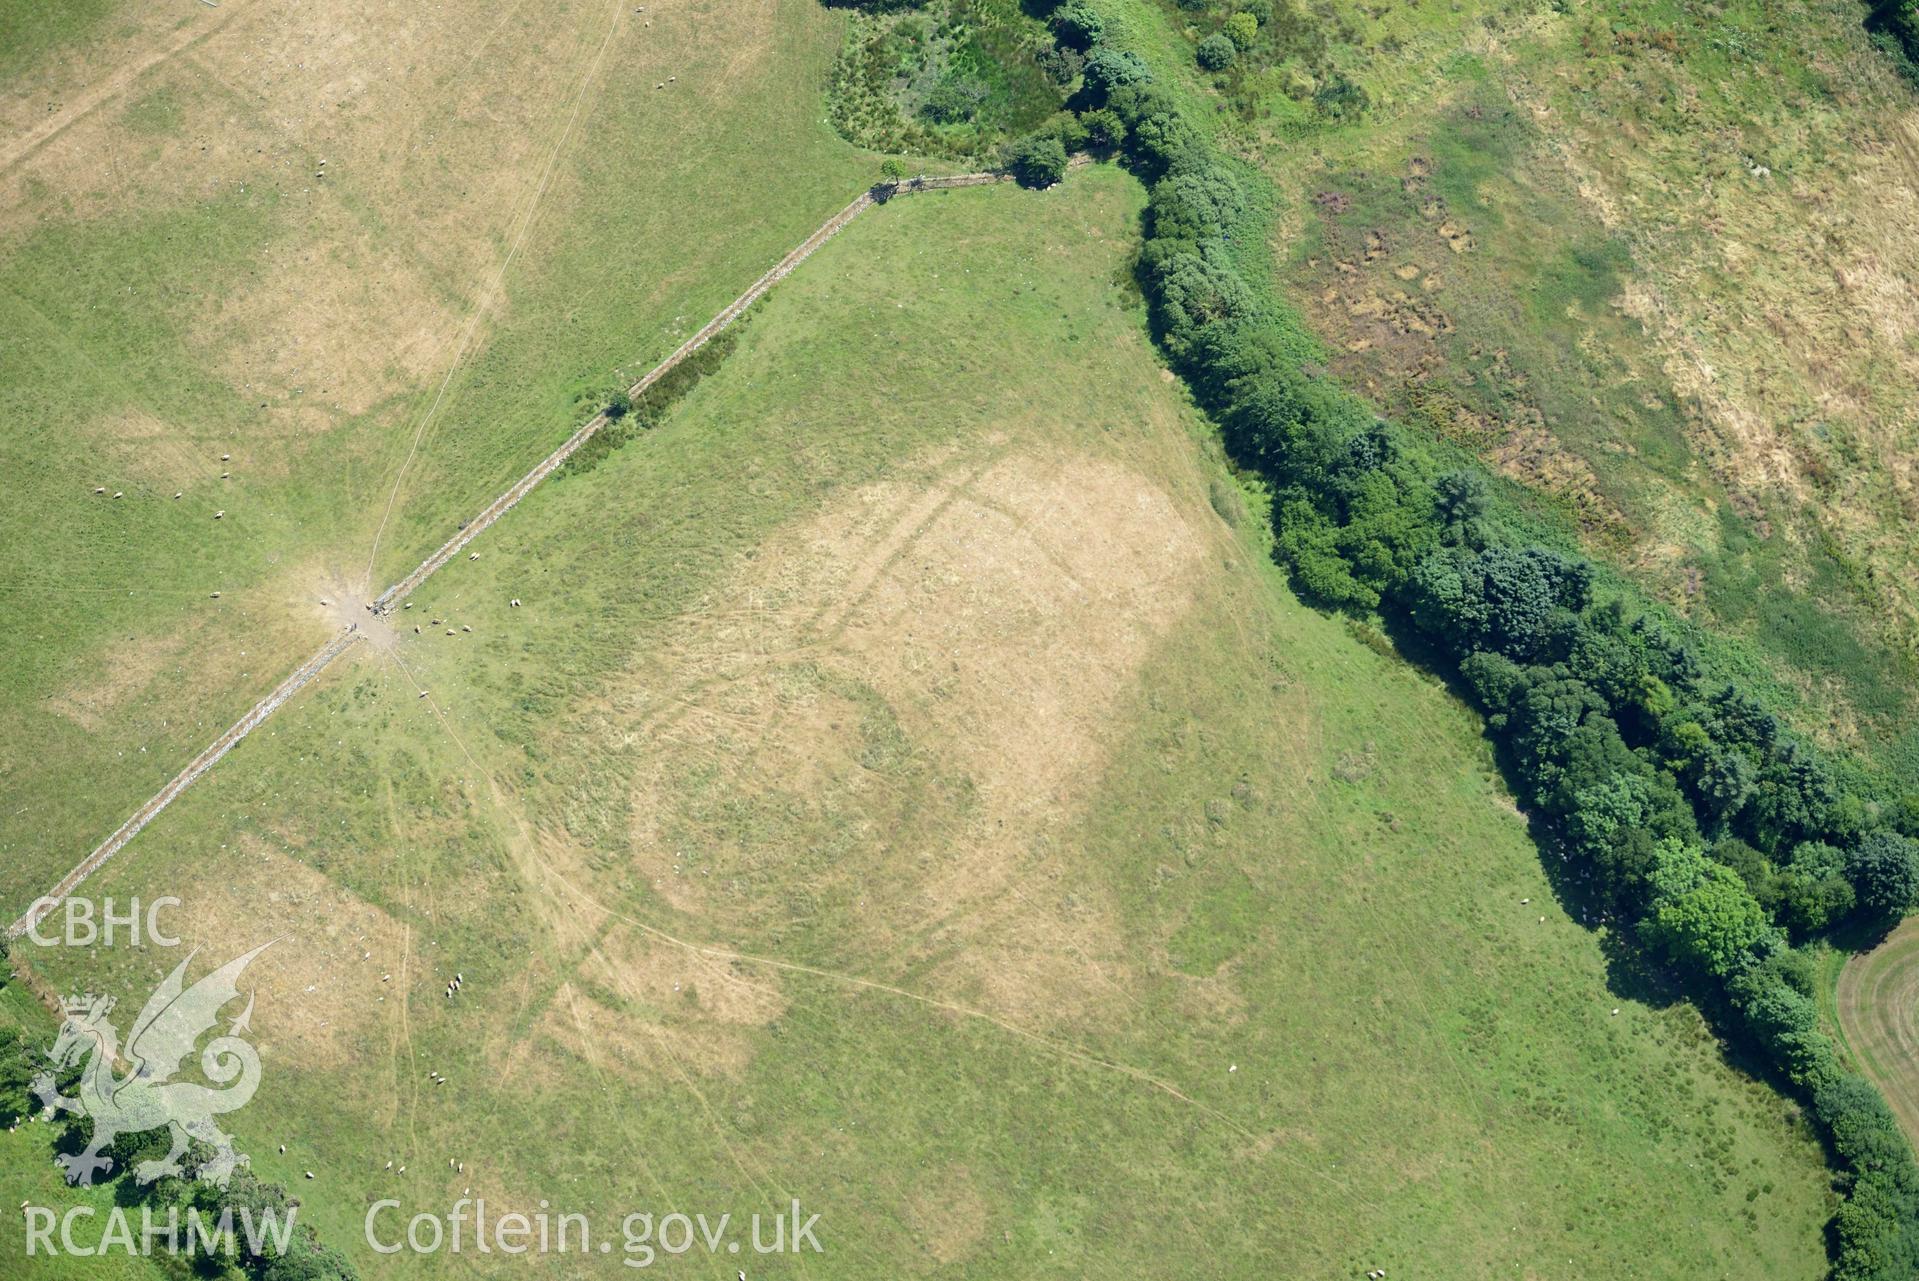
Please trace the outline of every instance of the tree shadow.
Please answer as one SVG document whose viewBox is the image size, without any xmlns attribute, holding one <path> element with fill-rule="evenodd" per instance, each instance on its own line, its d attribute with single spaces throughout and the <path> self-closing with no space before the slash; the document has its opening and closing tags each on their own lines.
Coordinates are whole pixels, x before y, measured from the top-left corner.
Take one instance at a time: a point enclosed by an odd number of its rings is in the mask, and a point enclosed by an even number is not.
<svg viewBox="0 0 1919 1281">
<path fill-rule="evenodd" d="M 1862 954 L 1880 947 L 1902 923 L 1897 919 L 1863 917 L 1855 915 L 1828 929 L 1824 937 L 1836 948 L 1854 954 Z"/>
</svg>

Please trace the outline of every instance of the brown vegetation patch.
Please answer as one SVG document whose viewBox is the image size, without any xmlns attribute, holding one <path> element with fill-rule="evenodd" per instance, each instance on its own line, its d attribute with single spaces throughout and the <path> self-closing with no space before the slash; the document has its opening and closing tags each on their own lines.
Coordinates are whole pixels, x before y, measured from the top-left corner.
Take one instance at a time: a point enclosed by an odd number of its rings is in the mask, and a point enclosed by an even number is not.
<svg viewBox="0 0 1919 1281">
<path fill-rule="evenodd" d="M 452 303 L 434 290 L 401 241 L 381 244 L 331 195 L 315 197 L 306 237 L 298 242 L 271 242 L 263 247 L 244 287 L 222 297 L 195 332 L 209 363 L 245 396 L 258 395 L 286 405 L 292 421 L 316 428 L 331 426 L 339 415 L 355 416 L 418 384 L 453 354 L 447 342 L 461 321 Z"/>
<path fill-rule="evenodd" d="M 1503 440 L 1489 452 L 1488 458 L 1503 472 L 1570 503 L 1582 528 L 1589 533 L 1603 535 L 1622 542 L 1630 536 L 1630 525 L 1616 507 L 1600 492 L 1598 477 L 1586 460 L 1560 442 L 1535 414 L 1529 420 L 1511 425 Z"/>
<path fill-rule="evenodd" d="M 201 948 L 201 959 L 215 966 L 272 939 L 272 945 L 248 967 L 241 988 L 257 993 L 253 1021 L 264 1060 L 278 1057 L 303 1069 L 339 1067 L 376 1053 L 375 1031 L 402 1017 L 401 1001 L 438 999 L 442 979 L 404 962 L 408 949 L 405 926 L 312 868 L 251 838 L 243 838 L 234 848 L 220 850 L 221 876 L 181 890 L 182 905 L 161 918 L 187 948 Z M 197 960 L 189 979 L 203 972 Z"/>
<path fill-rule="evenodd" d="M 750 1063 L 755 1035 L 783 1015 L 787 1003 L 776 974 L 678 946 L 616 919 L 576 895 L 556 896 L 558 884 L 548 880 L 539 896 L 554 908 L 549 921 L 561 932 L 540 951 L 585 953 L 545 1003 L 536 1037 L 516 1037 L 512 1044 L 497 1046 L 503 1077 L 519 1088 L 564 1081 L 564 1061 L 578 1060 L 596 1072 L 657 1081 L 718 1073 L 739 1076 Z"/>
<path fill-rule="evenodd" d="M 1329 219 L 1322 224 L 1336 277 L 1312 297 L 1315 328 L 1333 338 L 1348 357 L 1365 356 L 1365 361 L 1346 360 L 1339 371 L 1374 398 L 1400 399 L 1440 435 L 1477 453 L 1506 474 L 1555 495 L 1572 507 L 1584 528 L 1618 545 L 1630 538 L 1630 522 L 1602 490 L 1595 470 L 1549 430 L 1542 414 L 1529 397 L 1527 379 L 1502 349 L 1472 354 L 1486 356 L 1490 372 L 1504 393 L 1489 410 L 1469 406 L 1449 387 L 1458 323 L 1437 297 L 1441 282 L 1413 260 L 1389 267 L 1383 236 L 1367 231 L 1358 246 L 1348 245 L 1346 229 Z M 1306 264 L 1313 271 L 1323 270 L 1321 259 Z M 1419 293 L 1400 287 L 1419 280 Z"/>
<path fill-rule="evenodd" d="M 661 1020 L 690 1028 L 729 1029 L 761 1027 L 777 1020 L 786 1008 L 786 998 L 779 988 L 777 974 L 693 952 L 628 927 L 616 926 L 580 971 L 588 980 L 611 987 L 636 1007 L 659 1012 Z"/>
<path fill-rule="evenodd" d="M 316 429 L 377 406 L 451 363 L 474 306 L 503 303 L 494 281 L 529 212 L 552 197 L 547 166 L 580 98 L 584 115 L 618 61 L 597 58 L 611 23 L 625 29 L 621 7 L 600 4 L 494 5 L 471 0 L 426 7 L 323 0 L 295 6 L 234 5 L 177 26 L 142 15 L 138 38 L 125 42 L 119 30 L 97 45 L 36 67 L 0 104 L 0 117 L 28 126 L 50 107 L 60 126 L 13 154 L 17 162 L 0 183 L 0 237 L 44 220 L 144 214 L 207 201 L 271 202 L 274 232 L 235 290 L 201 298 L 189 331 L 206 364 L 290 425 Z M 682 23 L 663 27 L 648 56 L 700 44 L 699 33 Z"/>
<path fill-rule="evenodd" d="M 132 638 L 108 648 L 99 664 L 49 698 L 48 709 L 89 730 L 97 731 L 111 723 L 114 713 L 132 697 L 147 688 L 165 669 L 181 670 L 185 655 L 191 648 L 185 637 L 179 635 Z"/>
<path fill-rule="evenodd" d="M 663 745 L 635 762 L 630 844 L 641 871 L 669 902 L 704 914 L 746 912 L 766 923 L 794 912 L 796 898 L 849 919 L 871 947 L 905 962 L 909 945 L 946 991 L 1010 1015 L 1052 1017 L 1113 1000 L 1124 983 L 1112 906 L 1059 843 L 1116 741 L 1134 675 L 1162 633 L 1187 609 L 1201 537 L 1163 493 L 1135 473 L 1102 461 L 1018 457 L 966 471 L 955 466 L 924 488 L 891 483 L 867 487 L 799 530 L 766 544 L 713 605 L 688 618 L 671 645 L 642 663 L 600 732 Z"/>
<path fill-rule="evenodd" d="M 124 750 L 132 754 L 155 740 L 184 734 L 197 748 L 230 722 L 208 718 L 206 672 L 219 671 L 235 680 L 225 689 L 265 693 L 324 636 L 308 618 L 283 611 L 273 589 L 226 589 L 218 578 L 209 580 L 194 612 L 170 632 L 118 634 L 72 664 L 62 686 L 46 700 L 48 709 L 91 731 L 115 729 L 126 737 Z M 236 714 L 243 703 L 236 702 L 228 709 Z"/>
<path fill-rule="evenodd" d="M 219 461 L 221 450 L 188 438 L 178 425 L 163 421 L 135 405 L 128 405 L 78 427 L 81 435 L 96 449 L 96 455 L 113 468 L 115 476 L 150 486 L 162 497 L 192 485 L 218 479 L 224 467 Z"/>
<path fill-rule="evenodd" d="M 557 1058 L 578 1060 L 596 1073 L 662 1087 L 697 1076 L 743 1074 L 751 1061 L 755 1033 L 784 1009 L 782 997 L 759 975 L 748 990 L 742 980 L 731 983 L 717 980 L 710 970 L 675 960 L 663 968 L 650 968 L 673 948 L 638 948 L 618 961 L 599 951 L 581 966 L 579 977 L 560 984 L 539 1024 L 539 1034 L 558 1051 Z"/>
<path fill-rule="evenodd" d="M 0 175 L 26 163 L 83 122 L 125 100 L 131 89 L 156 68 L 180 57 L 219 33 L 233 18 L 238 9 L 204 13 L 153 6 L 127 6 L 114 21 L 71 50 L 43 57 L 0 88 Z"/>
<path fill-rule="evenodd" d="M 934 1264 L 944 1267 L 963 1262 L 973 1254 L 985 1239 L 989 1224 L 989 1210 L 966 1166 L 954 1164 L 927 1173 L 907 1195 L 901 1216 L 915 1242 Z"/>
<path fill-rule="evenodd" d="M 1476 242 L 1471 232 L 1453 220 L 1449 219 L 1439 224 L 1438 233 L 1449 249 L 1456 253 L 1465 253 L 1476 247 Z"/>
<path fill-rule="evenodd" d="M 1854 61 L 1831 69 L 1839 94 L 1736 118 L 1694 101 L 1688 130 L 1652 129 L 1636 147 L 1619 147 L 1615 110 L 1541 112 L 1566 87 L 1509 67 L 1508 92 L 1549 131 L 1548 155 L 1609 227 L 1631 228 L 1637 270 L 1624 284 L 1620 307 L 1642 325 L 1673 391 L 1699 408 L 1687 418 L 1691 445 L 1727 492 L 1757 508 L 1776 503 L 1806 514 L 1857 569 L 1873 610 L 1898 648 L 1919 634 L 1918 548 L 1908 532 L 1919 506 L 1913 387 L 1919 386 L 1919 348 L 1912 341 L 1919 288 L 1919 120 L 1887 59 L 1861 41 Z M 1684 67 L 1647 67 L 1655 82 L 1634 89 L 1635 98 L 1690 86 Z M 1720 142 L 1703 153 L 1696 142 L 1710 128 Z"/>
<path fill-rule="evenodd" d="M 77 114 L 64 129 L 32 152 L 0 186 L 0 231 L 16 234 L 43 220 L 136 219 L 160 210 L 213 201 L 256 201 L 284 192 L 294 173 L 303 173 L 295 189 L 311 187 L 303 148 L 254 116 L 250 104 L 193 64 L 191 49 L 166 65 L 152 65 L 100 108 Z"/>
</svg>

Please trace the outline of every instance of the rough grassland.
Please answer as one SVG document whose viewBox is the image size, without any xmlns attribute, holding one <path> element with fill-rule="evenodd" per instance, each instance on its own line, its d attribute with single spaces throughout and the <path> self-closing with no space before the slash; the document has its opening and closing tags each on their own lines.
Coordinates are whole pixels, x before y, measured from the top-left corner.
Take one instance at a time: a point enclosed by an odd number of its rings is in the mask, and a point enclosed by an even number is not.
<svg viewBox="0 0 1919 1281">
<path fill-rule="evenodd" d="M 1233 129 L 1232 144 L 1272 174 L 1285 206 L 1275 257 L 1280 281 L 1329 343 L 1333 370 L 1388 411 L 1474 451 L 1579 530 L 1593 554 L 1627 566 L 1652 593 L 1750 650 L 1803 706 L 1806 729 L 1909 781 L 1919 776 L 1914 657 L 1919 651 L 1916 557 L 1914 279 L 1919 277 L 1919 99 L 1862 31 L 1863 6 L 1841 0 L 1775 4 L 1640 0 L 1575 5 L 1469 0 L 1456 5 L 1332 5 L 1355 34 L 1334 56 L 1369 91 L 1374 108 L 1351 124 L 1327 127 L 1275 92 L 1272 118 Z M 1191 63 L 1176 41 L 1168 61 Z"/>
<path fill-rule="evenodd" d="M 8 481 L 0 534 L 0 907 L 11 918 L 344 619 L 367 592 L 389 582 L 577 425 L 595 394 L 658 359 L 859 189 L 869 169 L 818 117 L 818 88 L 837 46 L 842 17 L 810 4 L 610 3 L 282 4 L 50 6 L 6 2 L 0 21 L 33 37 L 0 60 L 0 467 Z M 393 509 L 369 576 L 369 558 L 390 497 Z"/>
<path fill-rule="evenodd" d="M 372 1277 L 506 1273 L 497 1255 L 384 1262 L 359 1245 L 364 1206 L 381 1195 L 440 1210 L 470 1188 L 496 1206 L 751 1212 L 801 1198 L 829 1251 L 800 1275 L 1319 1276 L 1817 1276 L 1828 1193 L 1817 1147 L 1777 1094 L 1730 1068 L 1689 1007 L 1610 992 L 1605 941 L 1564 914 L 1468 714 L 1438 688 L 1288 596 L 1200 424 L 1159 369 L 1123 287 L 1142 195 L 1123 175 L 1096 168 L 1043 195 L 999 187 L 907 199 L 863 219 L 782 285 L 750 322 L 735 353 L 659 429 L 533 496 L 401 616 L 396 641 L 332 672 L 157 823 L 99 879 L 99 894 L 180 894 L 183 931 L 218 956 L 284 934 L 257 971 L 266 1086 L 235 1122 L 259 1169 L 297 1188 L 313 1220 Z M 31 955 L 56 981 L 144 992 L 170 958 L 124 950 Z"/>
</svg>

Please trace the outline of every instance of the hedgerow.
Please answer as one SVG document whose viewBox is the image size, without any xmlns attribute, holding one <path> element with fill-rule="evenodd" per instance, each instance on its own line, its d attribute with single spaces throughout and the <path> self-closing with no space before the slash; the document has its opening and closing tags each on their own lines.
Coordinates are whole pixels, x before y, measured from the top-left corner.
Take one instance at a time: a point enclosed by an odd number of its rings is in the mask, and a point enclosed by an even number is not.
<svg viewBox="0 0 1919 1281">
<path fill-rule="evenodd" d="M 1232 458 L 1271 485 L 1277 547 L 1301 595 L 1325 607 L 1379 616 L 1483 712 L 1513 788 L 1548 833 L 1549 856 L 1565 859 L 1621 931 L 1665 963 L 1698 1001 L 1742 1029 L 1810 1103 L 1848 1195 L 1832 1224 L 1832 1276 L 1847 1281 L 1910 1276 L 1919 1260 L 1919 1164 L 1874 1086 L 1845 1070 L 1817 1018 L 1801 941 L 1837 925 L 1893 923 L 1919 901 L 1919 845 L 1911 841 L 1919 800 L 1873 797 L 1791 732 L 1746 689 L 1710 678 L 1698 656 L 1652 614 L 1618 591 L 1601 600 L 1591 562 L 1512 537 L 1482 472 L 1443 468 L 1426 442 L 1379 417 L 1312 368 L 1313 339 L 1263 283 L 1268 220 L 1253 178 L 1205 141 L 1139 58 L 1096 37 L 1087 42 L 1083 85 L 1072 104 L 1084 121 L 1099 112 L 1123 159 L 1151 188 L 1139 271 L 1157 340 L 1217 424 Z"/>
</svg>

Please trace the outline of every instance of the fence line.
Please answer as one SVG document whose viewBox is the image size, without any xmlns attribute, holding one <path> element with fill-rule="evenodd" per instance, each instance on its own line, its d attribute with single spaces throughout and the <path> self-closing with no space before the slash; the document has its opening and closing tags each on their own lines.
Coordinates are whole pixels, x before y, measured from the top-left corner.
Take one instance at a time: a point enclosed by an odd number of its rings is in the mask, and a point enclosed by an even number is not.
<svg viewBox="0 0 1919 1281">
<path fill-rule="evenodd" d="M 629 397 L 637 397 L 714 338 L 774 286 L 865 210 L 898 194 L 990 184 L 1007 180 L 1007 175 L 996 172 L 918 178 L 879 186 L 862 193 L 776 264 L 690 338 L 628 389 Z M 611 421 L 603 411 L 593 417 L 521 479 L 494 500 L 404 578 L 383 592 L 371 605 L 375 613 L 389 613 L 395 601 L 404 599 L 546 479 Z"/>
<path fill-rule="evenodd" d="M 17 937 L 37 924 L 52 907 L 113 856 L 167 806 L 334 659 L 362 637 L 356 626 L 336 635 L 192 761 L 51 890 L 34 904 L 6 930 L 8 937 Z"/>
</svg>

